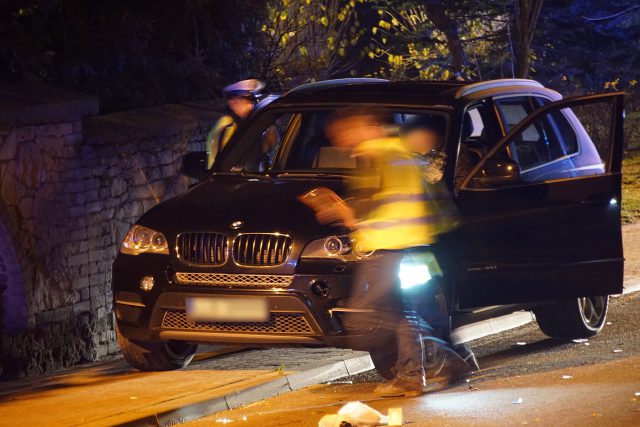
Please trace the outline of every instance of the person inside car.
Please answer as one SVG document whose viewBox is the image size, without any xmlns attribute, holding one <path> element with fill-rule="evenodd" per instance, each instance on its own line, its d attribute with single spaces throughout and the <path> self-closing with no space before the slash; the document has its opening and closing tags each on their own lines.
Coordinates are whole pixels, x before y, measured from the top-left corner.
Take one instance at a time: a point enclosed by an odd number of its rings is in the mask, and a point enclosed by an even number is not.
<svg viewBox="0 0 640 427">
<path fill-rule="evenodd" d="M 359 263 L 352 298 L 356 310 L 366 310 L 365 316 L 354 313 L 347 326 L 355 331 L 383 330 L 395 335 L 398 353 L 394 379 L 376 388 L 376 393 L 382 397 L 415 396 L 441 388 L 441 384 L 427 381 L 425 366 L 436 366 L 425 358 L 425 338 L 432 344 L 428 350 L 428 356 L 444 360 L 447 353 L 439 350 L 447 344 L 434 337 L 428 337 L 432 328 L 404 305 L 398 276 L 402 259 L 414 249 L 430 244 L 435 238 L 434 229 L 430 225 L 428 204 L 424 203 L 422 174 L 410 151 L 400 138 L 390 134 L 391 114 L 383 109 L 364 107 L 346 107 L 335 112 L 329 121 L 326 132 L 332 144 L 337 147 L 348 149 L 357 160 L 355 176 L 349 182 L 353 198 L 352 207 L 344 203 L 334 203 L 316 212 L 317 219 L 322 223 L 341 221 L 352 230 L 351 235 L 364 251 L 375 251 L 373 255 Z M 469 367 L 457 355 L 450 368 L 457 378 Z"/>
<path fill-rule="evenodd" d="M 236 130 L 239 124 L 250 115 L 254 108 L 257 100 L 257 96 L 264 87 L 264 82 L 254 79 L 250 79 L 237 82 L 228 86 L 223 89 L 223 93 L 227 100 L 227 113 L 220 118 L 209 132 L 206 139 L 207 155 L 207 169 L 211 169 L 218 153 L 222 150 Z"/>
</svg>

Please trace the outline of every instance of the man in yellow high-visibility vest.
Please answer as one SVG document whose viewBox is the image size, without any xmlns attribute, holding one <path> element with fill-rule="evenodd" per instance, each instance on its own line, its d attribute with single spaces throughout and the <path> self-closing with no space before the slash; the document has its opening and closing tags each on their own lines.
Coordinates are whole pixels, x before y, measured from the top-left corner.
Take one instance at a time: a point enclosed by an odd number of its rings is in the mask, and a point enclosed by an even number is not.
<svg viewBox="0 0 640 427">
<path fill-rule="evenodd" d="M 237 82 L 228 86 L 223 89 L 223 93 L 227 99 L 227 113 L 219 119 L 208 134 L 206 139 L 207 157 L 207 168 L 211 169 L 218 154 L 225 146 L 237 129 L 238 125 L 251 114 L 257 101 L 256 97 L 264 87 L 264 83 L 258 80 L 252 79 Z"/>
<path fill-rule="evenodd" d="M 351 298 L 355 309 L 368 311 L 365 317 L 354 313 L 349 329 L 361 332 L 383 329 L 395 333 L 398 355 L 395 367 L 396 378 L 377 387 L 376 393 L 384 397 L 419 395 L 442 386 L 427 382 L 425 366 L 430 366 L 429 360 L 425 360 L 424 340 L 429 331 L 413 311 L 406 310 L 403 304 L 399 276 L 403 260 L 415 249 L 434 243 L 438 232 L 438 221 L 425 197 L 423 174 L 414 156 L 402 140 L 389 131 L 392 115 L 384 110 L 371 107 L 348 107 L 335 111 L 325 132 L 332 144 L 350 151 L 358 166 L 354 177 L 349 180 L 352 200 L 349 204 L 338 203 L 317 211 L 316 218 L 324 224 L 340 220 L 352 230 L 351 235 L 362 252 L 375 251 L 373 255 L 359 262 L 356 280 Z M 466 368 L 459 363 L 461 359 L 443 341 L 442 344 L 455 360 L 452 368 L 458 373 Z M 434 265 L 427 268 L 438 270 L 437 262 L 433 259 Z M 439 350 L 443 364 L 446 356 Z M 434 338 L 428 342 L 440 342 Z"/>
</svg>

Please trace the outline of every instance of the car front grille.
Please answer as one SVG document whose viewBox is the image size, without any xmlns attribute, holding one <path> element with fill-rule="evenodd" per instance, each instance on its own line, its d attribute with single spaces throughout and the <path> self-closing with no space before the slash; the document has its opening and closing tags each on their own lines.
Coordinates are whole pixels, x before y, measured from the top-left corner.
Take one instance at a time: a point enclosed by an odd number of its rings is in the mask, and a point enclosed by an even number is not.
<svg viewBox="0 0 640 427">
<path fill-rule="evenodd" d="M 219 266 L 225 264 L 228 257 L 228 240 L 225 234 L 210 232 L 186 232 L 178 235 L 176 245 L 177 252 L 180 259 L 184 262 L 190 264 L 212 266 Z"/>
<path fill-rule="evenodd" d="M 199 273 L 177 272 L 175 275 L 175 279 L 178 284 L 187 285 L 194 285 L 220 287 L 268 288 L 285 288 L 291 285 L 294 276 L 288 275 L 245 274 L 207 273 Z"/>
<path fill-rule="evenodd" d="M 271 319 L 267 322 L 193 322 L 188 320 L 184 311 L 176 310 L 170 310 L 165 313 L 162 323 L 162 328 L 167 329 L 173 329 L 197 331 L 227 333 L 264 334 L 291 335 L 314 335 L 313 330 L 303 315 L 299 313 L 271 313 Z"/>
<path fill-rule="evenodd" d="M 240 234 L 234 239 L 232 251 L 234 262 L 243 266 L 276 266 L 284 264 L 291 253 L 293 241 L 290 236 L 276 233 L 252 233 L 248 234 Z"/>
</svg>

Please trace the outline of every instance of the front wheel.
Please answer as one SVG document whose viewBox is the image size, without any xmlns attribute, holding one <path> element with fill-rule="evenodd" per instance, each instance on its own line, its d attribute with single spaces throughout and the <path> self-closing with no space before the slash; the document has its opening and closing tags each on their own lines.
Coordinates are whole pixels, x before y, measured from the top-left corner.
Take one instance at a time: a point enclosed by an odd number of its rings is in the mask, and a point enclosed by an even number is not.
<svg viewBox="0 0 640 427">
<path fill-rule="evenodd" d="M 179 341 L 159 342 L 150 343 L 130 340 L 123 336 L 117 331 L 118 342 L 125 360 L 133 367 L 142 371 L 164 371 L 180 369 L 186 367 L 192 360 L 197 350 L 197 345 L 187 343 Z"/>
<path fill-rule="evenodd" d="M 591 296 L 585 297 L 560 300 L 552 304 L 539 307 L 534 310 L 537 322 L 542 332 L 551 337 L 572 339 L 593 337 L 604 327 L 608 306 L 608 296 Z"/>
</svg>

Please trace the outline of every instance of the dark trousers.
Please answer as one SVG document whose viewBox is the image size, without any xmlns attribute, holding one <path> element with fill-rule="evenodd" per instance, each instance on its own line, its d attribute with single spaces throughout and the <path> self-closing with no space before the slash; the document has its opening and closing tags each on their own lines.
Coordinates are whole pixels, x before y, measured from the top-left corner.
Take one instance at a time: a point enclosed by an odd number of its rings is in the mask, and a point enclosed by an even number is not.
<svg viewBox="0 0 640 427">
<path fill-rule="evenodd" d="M 395 336 L 398 354 L 396 366 L 399 378 L 421 381 L 425 380 L 423 334 L 428 326 L 423 322 L 419 322 L 414 312 L 404 306 L 398 275 L 400 264 L 405 252 L 384 250 L 377 252 L 371 257 L 359 263 L 351 299 L 351 307 L 364 310 L 372 310 L 367 312 L 350 314 L 345 325 L 348 329 L 362 333 L 368 331 L 372 332 L 372 340 L 376 340 L 380 337 Z M 385 344 L 372 342 L 372 345 Z"/>
</svg>

